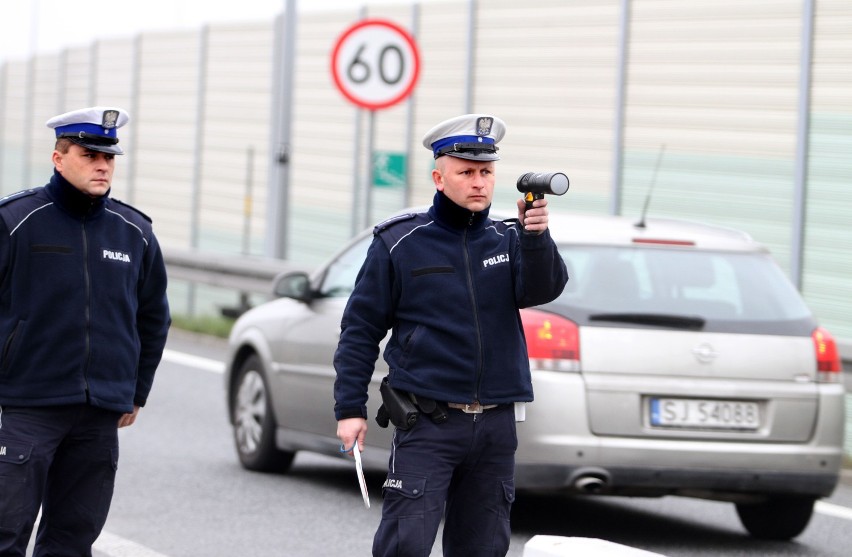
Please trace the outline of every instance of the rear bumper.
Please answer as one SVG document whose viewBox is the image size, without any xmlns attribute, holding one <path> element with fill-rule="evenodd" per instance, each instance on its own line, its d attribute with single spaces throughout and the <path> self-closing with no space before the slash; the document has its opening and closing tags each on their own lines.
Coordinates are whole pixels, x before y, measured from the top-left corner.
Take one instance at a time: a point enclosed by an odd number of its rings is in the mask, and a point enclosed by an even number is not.
<svg viewBox="0 0 852 557">
<path fill-rule="evenodd" d="M 636 436 L 594 435 L 591 430 L 583 380 L 579 374 L 537 371 L 535 375 L 536 401 L 527 406 L 526 421 L 518 424 L 519 447 L 516 458 L 516 485 L 520 488 L 561 489 L 578 492 L 652 496 L 672 494 L 694 496 L 712 499 L 735 499 L 750 495 L 795 495 L 821 497 L 831 495 L 838 482 L 843 459 L 843 389 L 841 385 L 820 385 L 819 410 L 810 439 L 805 442 L 773 442 L 768 440 L 695 438 L 644 435 L 641 431 Z M 612 405 L 610 412 L 639 416 L 635 406 Z"/>
</svg>

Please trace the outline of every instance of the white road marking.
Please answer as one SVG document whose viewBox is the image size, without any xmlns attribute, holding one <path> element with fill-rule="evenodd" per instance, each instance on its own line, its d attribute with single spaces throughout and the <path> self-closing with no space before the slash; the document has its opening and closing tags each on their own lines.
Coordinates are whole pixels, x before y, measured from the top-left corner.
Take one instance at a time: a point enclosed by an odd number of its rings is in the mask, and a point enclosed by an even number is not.
<svg viewBox="0 0 852 557">
<path fill-rule="evenodd" d="M 818 513 L 834 517 L 852 521 L 852 509 L 846 507 L 822 501 L 817 501 L 815 505 L 815 511 Z"/>
<path fill-rule="evenodd" d="M 107 557 L 169 557 L 166 555 L 155 551 L 140 544 L 110 533 L 106 531 L 102 531 L 98 538 L 91 547 L 95 551 L 103 554 Z M 41 517 L 41 510 L 39 510 L 33 531 L 37 530 Z M 29 545 L 27 555 L 30 555 L 33 546 L 34 536 Z"/>
<path fill-rule="evenodd" d="M 164 554 L 160 553 L 130 540 L 125 539 L 119 536 L 103 531 L 93 545 L 93 549 L 97 551 L 105 554 L 109 557 L 168 557 Z"/>
<path fill-rule="evenodd" d="M 221 361 L 167 349 L 163 353 L 162 359 L 166 361 L 180 365 L 197 368 L 206 371 L 217 373 L 224 373 L 225 364 Z"/>
</svg>

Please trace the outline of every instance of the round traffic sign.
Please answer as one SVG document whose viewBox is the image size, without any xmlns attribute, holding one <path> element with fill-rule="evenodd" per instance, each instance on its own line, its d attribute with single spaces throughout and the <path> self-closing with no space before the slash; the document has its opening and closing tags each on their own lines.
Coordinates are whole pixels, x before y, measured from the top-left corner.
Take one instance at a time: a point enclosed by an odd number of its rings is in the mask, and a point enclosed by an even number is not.
<svg viewBox="0 0 852 557">
<path fill-rule="evenodd" d="M 412 36 L 404 29 L 392 22 L 378 19 L 365 19 L 347 29 L 339 38 L 332 53 L 331 66 L 334 82 L 346 98 L 360 107 L 375 110 L 389 107 L 407 98 L 411 93 L 419 76 L 420 65 L 418 49 Z"/>
</svg>

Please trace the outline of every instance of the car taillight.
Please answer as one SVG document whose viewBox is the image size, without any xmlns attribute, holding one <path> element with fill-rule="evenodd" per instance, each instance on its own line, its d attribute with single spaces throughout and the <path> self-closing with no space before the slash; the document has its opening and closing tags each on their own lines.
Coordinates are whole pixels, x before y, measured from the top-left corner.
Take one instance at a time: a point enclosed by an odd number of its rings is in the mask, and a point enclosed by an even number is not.
<svg viewBox="0 0 852 557">
<path fill-rule="evenodd" d="M 812 334 L 812 338 L 815 346 L 817 362 L 818 378 L 818 382 L 834 383 L 838 383 L 842 381 L 841 366 L 838 349 L 835 341 L 831 334 L 825 329 L 821 327 L 817 327 Z"/>
<path fill-rule="evenodd" d="M 580 371 L 579 334 L 579 328 L 575 323 L 563 317 L 543 311 L 531 309 L 522 309 L 521 314 L 531 368 L 558 371 Z"/>
</svg>

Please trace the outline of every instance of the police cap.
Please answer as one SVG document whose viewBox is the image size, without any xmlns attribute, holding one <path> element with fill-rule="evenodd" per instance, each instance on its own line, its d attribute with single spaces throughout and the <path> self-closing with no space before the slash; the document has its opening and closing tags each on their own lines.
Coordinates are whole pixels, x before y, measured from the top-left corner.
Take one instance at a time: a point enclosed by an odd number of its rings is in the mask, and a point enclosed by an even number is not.
<svg viewBox="0 0 852 557">
<path fill-rule="evenodd" d="M 499 118 L 493 116 L 480 114 L 466 114 L 442 122 L 431 129 L 423 138 L 423 145 L 432 151 L 435 158 L 446 155 L 464 159 L 480 161 L 495 161 L 501 159 L 496 153 L 498 149 L 496 144 L 503 138 L 506 128 L 505 123 Z"/>
<path fill-rule="evenodd" d="M 129 116 L 123 109 L 110 107 L 97 106 L 70 111 L 54 117 L 47 121 L 46 125 L 55 130 L 57 139 L 66 138 L 85 148 L 96 151 L 118 155 L 125 154 L 118 144 L 117 129 L 129 122 Z"/>
</svg>

